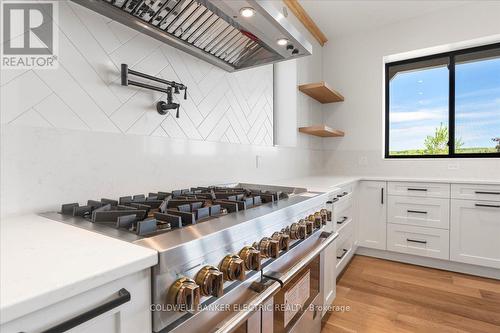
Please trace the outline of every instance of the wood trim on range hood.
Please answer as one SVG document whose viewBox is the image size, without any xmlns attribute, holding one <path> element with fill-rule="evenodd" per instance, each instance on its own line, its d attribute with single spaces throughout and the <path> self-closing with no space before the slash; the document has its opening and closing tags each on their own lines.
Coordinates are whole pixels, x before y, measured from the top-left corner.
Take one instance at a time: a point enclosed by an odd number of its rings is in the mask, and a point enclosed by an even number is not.
<svg viewBox="0 0 500 333">
<path fill-rule="evenodd" d="M 315 23 L 298 1 L 299 0 L 282 0 L 285 4 L 294 14 L 298 19 L 304 26 L 313 36 L 319 43 L 322 47 L 328 40 L 324 34 Z"/>
</svg>

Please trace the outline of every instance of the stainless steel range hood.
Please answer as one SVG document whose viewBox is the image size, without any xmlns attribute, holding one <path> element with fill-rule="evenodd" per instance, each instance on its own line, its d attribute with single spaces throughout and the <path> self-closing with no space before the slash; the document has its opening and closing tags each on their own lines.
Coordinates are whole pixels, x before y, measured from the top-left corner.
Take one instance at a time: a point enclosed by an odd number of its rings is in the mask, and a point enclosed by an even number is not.
<svg viewBox="0 0 500 333">
<path fill-rule="evenodd" d="M 272 1 L 246 0 L 72 0 L 75 2 L 130 27 L 224 69 L 230 72 L 312 54 L 312 46 L 294 27 Z M 250 17 L 244 17 L 240 14 L 241 8 L 251 8 L 255 14 Z M 280 38 L 289 41 L 284 45 L 277 45 Z"/>
</svg>

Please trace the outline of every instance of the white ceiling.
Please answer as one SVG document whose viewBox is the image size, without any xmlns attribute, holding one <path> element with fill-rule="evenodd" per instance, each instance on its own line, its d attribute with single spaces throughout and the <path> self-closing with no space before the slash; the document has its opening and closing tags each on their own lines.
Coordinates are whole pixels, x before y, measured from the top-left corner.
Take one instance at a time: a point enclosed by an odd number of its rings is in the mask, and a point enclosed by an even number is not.
<svg viewBox="0 0 500 333">
<path fill-rule="evenodd" d="M 300 3 L 319 27 L 326 35 L 329 40 L 343 36 L 380 27 L 440 10 L 444 10 L 448 8 L 472 2 L 473 1 L 439 0 L 435 1 L 425 0 L 416 1 L 408 0 L 394 0 L 390 1 L 370 0 L 359 1 L 355 0 L 348 1 L 344 0 L 299 0 Z"/>
</svg>

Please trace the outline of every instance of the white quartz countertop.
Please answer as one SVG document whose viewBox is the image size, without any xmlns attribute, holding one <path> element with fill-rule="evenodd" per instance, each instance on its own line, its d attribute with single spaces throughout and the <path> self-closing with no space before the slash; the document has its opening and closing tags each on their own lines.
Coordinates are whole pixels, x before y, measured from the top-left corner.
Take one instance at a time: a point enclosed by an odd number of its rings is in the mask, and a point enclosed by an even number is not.
<svg viewBox="0 0 500 333">
<path fill-rule="evenodd" d="M 0 323 L 4 323 L 55 303 L 156 264 L 158 259 L 157 252 L 143 247 L 34 215 L 27 215 L 19 217 L 2 220 L 0 226 L 0 304 L 1 317 Z"/>
<path fill-rule="evenodd" d="M 500 179 L 457 179 L 427 178 L 396 177 L 380 176 L 352 176 L 330 175 L 316 175 L 314 176 L 310 176 L 278 180 L 270 182 L 271 185 L 303 187 L 311 191 L 325 192 L 334 190 L 334 189 L 353 182 L 363 180 L 386 181 L 417 182 L 453 183 L 454 184 L 481 184 L 500 185 Z"/>
</svg>

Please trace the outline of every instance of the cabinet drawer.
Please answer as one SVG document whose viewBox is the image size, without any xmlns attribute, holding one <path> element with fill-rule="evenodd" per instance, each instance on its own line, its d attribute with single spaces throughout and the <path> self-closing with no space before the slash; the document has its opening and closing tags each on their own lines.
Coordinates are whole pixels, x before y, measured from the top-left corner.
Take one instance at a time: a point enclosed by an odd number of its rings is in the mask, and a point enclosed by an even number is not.
<svg viewBox="0 0 500 333">
<path fill-rule="evenodd" d="M 450 254 L 451 260 L 472 264 L 492 267 L 500 269 L 500 202 L 494 201 L 484 201 L 458 200 L 452 199 L 450 231 Z"/>
<path fill-rule="evenodd" d="M 67 323 L 75 318 L 82 315 L 88 320 L 74 327 L 71 332 L 91 333 L 95 332 L 104 333 L 122 333 L 151 332 L 151 283 L 150 268 L 121 278 L 96 288 L 41 309 L 3 324 L 0 328 L 1 333 L 36 332 L 41 332 L 47 330 L 63 323 Z M 121 292 L 122 288 L 129 293 L 129 298 L 122 303 L 117 301 L 126 296 Z M 104 307 L 106 311 L 92 319 L 92 316 L 101 313 L 96 310 Z M 58 332 L 63 330 L 58 328 Z"/>
<path fill-rule="evenodd" d="M 426 198 L 402 196 L 388 196 L 388 222 L 391 223 L 412 225 L 424 227 L 431 227 L 436 228 L 449 229 L 449 199 L 435 198 Z"/>
<path fill-rule="evenodd" d="M 387 249 L 391 251 L 442 259 L 449 259 L 449 234 L 448 230 L 412 226 L 408 225 L 400 225 L 389 223 L 387 226 Z"/>
<path fill-rule="evenodd" d="M 465 184 L 451 184 L 451 194 L 452 198 L 458 199 L 479 200 L 500 201 L 500 185 L 487 185 Z"/>
<path fill-rule="evenodd" d="M 354 224 L 352 218 L 349 218 L 345 220 L 343 218 L 339 221 L 343 223 L 339 224 L 340 223 L 336 222 L 336 230 L 339 234 L 339 243 L 343 241 L 345 238 L 350 237 L 352 238 L 354 234 Z"/>
<path fill-rule="evenodd" d="M 443 183 L 434 183 L 412 182 L 388 182 L 388 195 L 404 195 L 421 197 L 450 198 L 450 185 Z"/>
<path fill-rule="evenodd" d="M 352 233 L 351 235 L 346 234 L 344 238 L 339 241 L 336 251 L 336 275 L 338 276 L 343 270 L 352 257 L 353 255 L 353 245 L 354 241 Z"/>
<path fill-rule="evenodd" d="M 339 230 L 349 223 L 353 217 L 353 201 L 351 197 L 340 201 L 334 205 L 333 222 L 335 230 Z"/>
</svg>

